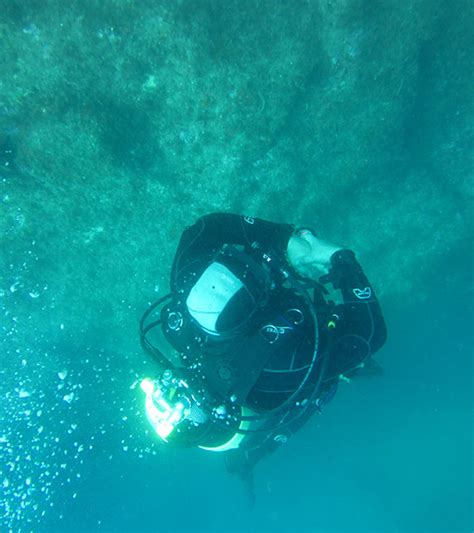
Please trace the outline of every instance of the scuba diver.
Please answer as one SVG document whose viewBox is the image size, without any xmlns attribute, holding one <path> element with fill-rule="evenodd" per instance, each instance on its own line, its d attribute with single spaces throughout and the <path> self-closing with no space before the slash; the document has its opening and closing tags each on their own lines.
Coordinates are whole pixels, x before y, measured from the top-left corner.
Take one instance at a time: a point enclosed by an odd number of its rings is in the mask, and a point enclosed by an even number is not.
<svg viewBox="0 0 474 533">
<path fill-rule="evenodd" d="M 332 399 L 341 380 L 348 380 L 358 373 L 379 368 L 372 357 L 386 341 L 386 326 L 375 293 L 352 252 L 319 239 L 313 230 L 233 214 L 215 213 L 204 216 L 183 232 L 172 266 L 170 293 L 151 305 L 142 317 L 140 325 L 142 346 L 159 362 L 160 374 L 141 381 L 147 417 L 157 435 L 166 443 L 225 453 L 227 470 L 248 481 L 257 462 L 280 446 L 316 412 Z"/>
</svg>

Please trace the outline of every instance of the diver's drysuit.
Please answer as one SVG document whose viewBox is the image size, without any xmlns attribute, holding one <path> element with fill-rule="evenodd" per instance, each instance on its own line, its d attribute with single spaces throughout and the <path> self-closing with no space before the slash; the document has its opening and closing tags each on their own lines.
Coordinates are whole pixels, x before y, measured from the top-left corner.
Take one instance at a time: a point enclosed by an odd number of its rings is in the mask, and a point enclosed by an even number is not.
<svg viewBox="0 0 474 533">
<path fill-rule="evenodd" d="M 317 410 L 334 396 L 340 378 L 347 378 L 371 362 L 371 356 L 385 343 L 386 329 L 381 310 L 373 290 L 351 250 L 340 250 L 332 255 L 329 274 L 315 281 L 302 278 L 292 268 L 286 255 L 289 240 L 296 230 L 292 225 L 274 223 L 255 218 L 229 214 L 211 214 L 203 217 L 183 232 L 176 254 L 171 274 L 171 293 L 157 302 L 145 313 L 141 323 L 142 343 L 159 361 L 163 371 L 160 378 L 142 381 L 148 417 L 159 436 L 167 442 L 226 452 L 229 470 L 245 475 L 261 457 L 283 443 Z M 166 340 L 180 356 L 172 364 L 159 348 L 150 341 L 148 334 L 159 324 Z M 330 300 L 325 285 L 330 283 L 342 292 L 343 303 L 337 304 Z M 160 311 L 159 319 L 152 317 Z"/>
</svg>

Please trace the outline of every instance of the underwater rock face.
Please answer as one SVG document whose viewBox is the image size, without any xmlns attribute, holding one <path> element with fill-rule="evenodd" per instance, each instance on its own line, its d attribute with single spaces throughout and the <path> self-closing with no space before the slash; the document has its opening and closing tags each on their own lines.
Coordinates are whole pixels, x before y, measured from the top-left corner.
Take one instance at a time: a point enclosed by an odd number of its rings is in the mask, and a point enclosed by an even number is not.
<svg viewBox="0 0 474 533">
<path fill-rule="evenodd" d="M 203 213 L 214 210 L 227 210 L 298 223 L 312 223 L 325 237 L 354 248 L 382 294 L 398 297 L 418 298 L 431 287 L 422 269 L 429 265 L 436 269 L 449 253 L 460 253 L 473 225 L 468 209 L 472 198 L 471 164 L 472 106 L 469 89 L 469 53 L 473 38 L 467 15 L 472 9 L 471 2 L 457 2 L 449 7 L 434 1 L 387 2 L 375 9 L 365 9 L 365 2 L 298 2 L 202 1 L 121 3 L 74 3 L 65 11 L 60 2 L 42 7 L 7 7 L 0 20 L 2 38 L 8 50 L 2 81 L 1 108 L 14 115 L 19 176 L 2 185 L 8 196 L 6 230 L 18 244 L 34 235 L 39 248 L 48 239 L 47 262 L 55 263 L 48 274 L 63 278 L 67 291 L 87 283 L 92 275 L 109 296 L 114 292 L 108 281 L 110 264 L 120 270 L 127 301 L 139 288 L 129 280 L 149 277 L 148 286 L 138 286 L 146 293 L 158 271 L 165 276 L 181 228 Z M 86 248 L 94 257 L 94 274 L 77 268 Z M 442 281 L 443 288 L 462 281 L 460 273 Z M 19 208 L 25 218 L 20 235 L 15 218 Z M 21 189 L 27 186 L 30 194 L 25 199 Z M 42 217 L 41 227 L 32 222 Z"/>
<path fill-rule="evenodd" d="M 38 477 L 0 479 L 9 494 L 34 494 L 38 481 L 46 483 L 45 501 L 49 504 L 56 478 L 62 480 L 62 458 L 53 472 L 42 442 L 56 443 L 56 428 L 42 422 L 49 404 L 60 402 L 57 409 L 75 436 L 69 413 L 81 398 L 82 366 L 67 375 L 56 342 L 71 343 L 90 335 L 123 354 L 130 365 L 139 351 L 135 325 L 147 302 L 168 290 L 168 272 L 182 228 L 209 211 L 230 211 L 315 227 L 322 237 L 353 248 L 383 300 L 416 303 L 431 291 L 448 291 L 471 283 L 473 122 L 473 2 L 464 0 L 447 3 L 440 0 L 389 0 L 376 6 L 363 0 L 245 0 L 68 2 L 54 1 L 41 4 L 1 1 L 0 34 L 3 50 L 0 86 L 0 145 L 8 141 L 12 152 L 0 152 L 1 203 L 0 230 L 0 303 L 5 321 L 5 350 L 12 357 L 27 344 L 49 346 L 42 351 L 31 348 L 2 370 L 9 378 L 9 415 L 15 413 L 32 436 Z M 113 370 L 117 380 L 136 379 L 122 361 L 107 361 L 106 370 Z M 82 440 L 68 442 L 70 458 L 82 458 Z M 34 375 L 53 388 L 45 398 L 34 387 Z M 13 518 L 20 520 L 36 510 L 26 504 Z M 14 436 L 0 433 L 0 454 Z M 106 382 L 99 369 L 92 377 Z M 28 437 L 18 445 L 28 449 Z M 102 421 L 95 424 L 99 436 Z M 113 405 L 120 411 L 120 398 Z M 30 368 L 29 378 L 20 378 Z"/>
<path fill-rule="evenodd" d="M 10 137 L 6 135 L 6 137 L 2 139 L 0 137 L 0 168 L 4 171 L 10 170 L 14 167 L 15 155 L 15 148 Z"/>
</svg>

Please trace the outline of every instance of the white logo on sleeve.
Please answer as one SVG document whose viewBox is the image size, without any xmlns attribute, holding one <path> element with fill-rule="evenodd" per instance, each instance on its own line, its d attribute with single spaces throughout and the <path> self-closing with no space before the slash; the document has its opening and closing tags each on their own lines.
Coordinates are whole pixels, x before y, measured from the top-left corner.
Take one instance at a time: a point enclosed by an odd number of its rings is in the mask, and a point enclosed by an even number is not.
<svg viewBox="0 0 474 533">
<path fill-rule="evenodd" d="M 369 299 L 372 295 L 372 292 L 370 287 L 365 287 L 364 289 L 354 288 L 353 291 L 354 294 L 358 299 L 363 300 Z"/>
<path fill-rule="evenodd" d="M 248 223 L 249 224 L 253 224 L 255 223 L 255 219 L 253 217 L 249 216 L 244 216 L 244 221 Z"/>
</svg>

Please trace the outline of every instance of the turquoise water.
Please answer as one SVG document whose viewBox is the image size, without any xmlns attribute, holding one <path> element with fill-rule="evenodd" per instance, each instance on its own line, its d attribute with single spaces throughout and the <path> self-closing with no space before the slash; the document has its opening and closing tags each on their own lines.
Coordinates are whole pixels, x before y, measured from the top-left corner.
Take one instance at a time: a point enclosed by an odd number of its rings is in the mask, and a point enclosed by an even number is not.
<svg viewBox="0 0 474 533">
<path fill-rule="evenodd" d="M 0 0 L 0 43 L 3 61 L 0 76 L 0 531 L 159 531 L 464 532 L 473 530 L 472 384 L 473 158 L 474 7 L 470 1 L 389 1 L 373 4 L 362 1 L 177 1 L 34 3 Z M 244 486 L 226 473 L 221 457 L 203 451 L 170 449 L 156 442 L 144 419 L 138 380 L 157 371 L 138 345 L 138 320 L 147 305 L 168 289 L 168 273 L 182 228 L 209 211 L 241 212 L 277 221 L 313 225 L 323 237 L 354 249 L 379 295 L 388 323 L 389 341 L 377 356 L 385 375 L 342 385 L 334 401 L 256 471 L 256 505 L 252 510 Z"/>
</svg>

